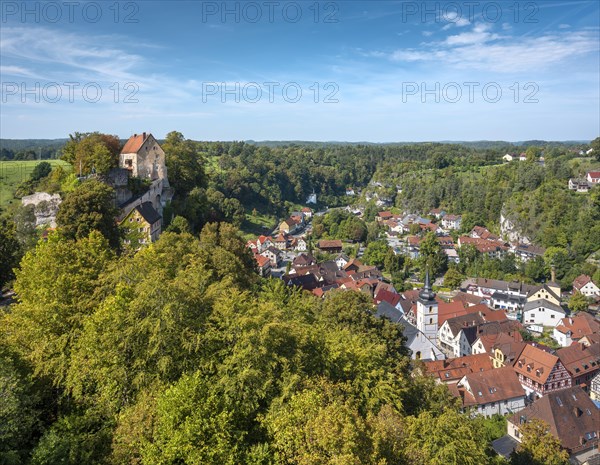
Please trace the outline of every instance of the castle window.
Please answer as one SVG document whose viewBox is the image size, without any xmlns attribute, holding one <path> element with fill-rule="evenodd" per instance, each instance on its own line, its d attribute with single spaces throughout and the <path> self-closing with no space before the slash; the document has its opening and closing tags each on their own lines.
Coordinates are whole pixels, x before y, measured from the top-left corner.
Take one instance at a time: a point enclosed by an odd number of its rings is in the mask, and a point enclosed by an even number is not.
<svg viewBox="0 0 600 465">
<path fill-rule="evenodd" d="M 429 324 L 433 324 L 433 320 L 431 317 L 429 320 Z"/>
</svg>

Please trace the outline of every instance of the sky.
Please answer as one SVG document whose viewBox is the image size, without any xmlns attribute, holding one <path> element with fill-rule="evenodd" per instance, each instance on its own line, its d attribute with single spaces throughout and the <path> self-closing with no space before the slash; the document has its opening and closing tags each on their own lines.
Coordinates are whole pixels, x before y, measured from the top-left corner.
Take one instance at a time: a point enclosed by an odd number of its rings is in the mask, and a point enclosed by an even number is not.
<svg viewBox="0 0 600 465">
<path fill-rule="evenodd" d="M 159 139 L 174 129 L 195 140 L 290 140 L 375 142 L 473 140 L 590 140 L 600 135 L 600 2 L 583 0 L 486 2 L 482 1 L 245 1 L 239 2 L 159 1 L 109 2 L 0 2 L 0 82 L 1 86 L 0 129 L 1 138 L 63 138 L 72 133 L 98 131 L 126 138 L 134 133 L 151 132 Z"/>
</svg>

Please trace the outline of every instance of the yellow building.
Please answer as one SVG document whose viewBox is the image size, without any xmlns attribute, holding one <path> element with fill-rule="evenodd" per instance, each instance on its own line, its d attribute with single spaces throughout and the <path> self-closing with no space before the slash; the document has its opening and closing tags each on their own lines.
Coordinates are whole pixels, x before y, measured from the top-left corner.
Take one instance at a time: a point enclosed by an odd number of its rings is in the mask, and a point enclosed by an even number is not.
<svg viewBox="0 0 600 465">
<path fill-rule="evenodd" d="M 123 232 L 123 240 L 126 245 L 137 249 L 144 245 L 148 244 L 157 240 L 161 232 L 162 217 L 154 208 L 150 202 L 144 202 L 131 210 L 119 224 Z"/>
</svg>

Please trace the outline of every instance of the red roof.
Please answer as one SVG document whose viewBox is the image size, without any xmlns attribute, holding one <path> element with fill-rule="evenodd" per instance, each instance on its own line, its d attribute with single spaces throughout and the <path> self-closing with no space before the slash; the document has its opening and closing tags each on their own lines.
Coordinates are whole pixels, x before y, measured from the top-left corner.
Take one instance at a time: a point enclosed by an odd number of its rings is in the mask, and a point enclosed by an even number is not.
<svg viewBox="0 0 600 465">
<path fill-rule="evenodd" d="M 375 297 L 376 304 L 384 301 L 395 307 L 396 307 L 401 298 L 399 294 L 391 292 L 385 289 L 381 289 Z"/>
<path fill-rule="evenodd" d="M 269 258 L 259 254 L 257 254 L 254 256 L 258 264 L 261 268 L 270 263 L 270 262 Z"/>
<path fill-rule="evenodd" d="M 434 375 L 439 378 L 442 382 L 457 381 L 466 374 L 485 371 L 493 369 L 492 362 L 488 353 L 468 355 L 467 356 L 444 360 L 428 361 L 424 363 L 427 373 Z"/>
<path fill-rule="evenodd" d="M 590 277 L 582 274 L 582 275 L 578 276 L 573 282 L 573 287 L 578 290 L 582 288 L 591 281 L 592 281 Z"/>
<path fill-rule="evenodd" d="M 588 171 L 588 176 L 590 176 L 592 178 L 600 178 L 600 171 L 590 171 L 589 173 Z"/>
<path fill-rule="evenodd" d="M 461 301 L 449 302 L 451 303 L 442 302 L 438 304 L 438 324 L 440 328 L 447 319 L 459 316 L 465 315 L 468 313 Z"/>
<path fill-rule="evenodd" d="M 530 345 L 526 345 L 521 353 L 516 359 L 514 364 L 514 368 L 518 373 L 541 384 L 545 384 L 551 371 L 559 361 L 558 357 L 537 347 Z"/>
<path fill-rule="evenodd" d="M 145 132 L 141 134 L 135 134 L 128 139 L 120 153 L 137 153 L 143 144 L 146 139 L 151 134 L 146 134 Z"/>
<path fill-rule="evenodd" d="M 379 212 L 378 215 L 381 218 L 390 218 L 392 217 L 392 213 L 389 211 L 381 211 L 383 212 Z"/>
</svg>

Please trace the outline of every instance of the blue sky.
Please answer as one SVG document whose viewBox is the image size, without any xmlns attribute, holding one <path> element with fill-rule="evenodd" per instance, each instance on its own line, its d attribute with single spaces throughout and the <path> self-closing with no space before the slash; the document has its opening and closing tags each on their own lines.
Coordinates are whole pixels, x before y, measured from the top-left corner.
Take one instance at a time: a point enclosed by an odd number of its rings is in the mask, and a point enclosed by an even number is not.
<svg viewBox="0 0 600 465">
<path fill-rule="evenodd" d="M 385 142 L 447 140 L 587 140 L 600 135 L 600 1 L 458 2 L 379 1 L 295 2 L 253 2 L 149 1 L 127 2 L 1 2 L 0 33 L 0 74 L 2 89 L 0 136 L 4 138 L 60 138 L 76 131 L 101 131 L 125 137 L 145 130 L 161 138 L 174 129 L 195 140 L 321 140 Z"/>
</svg>

